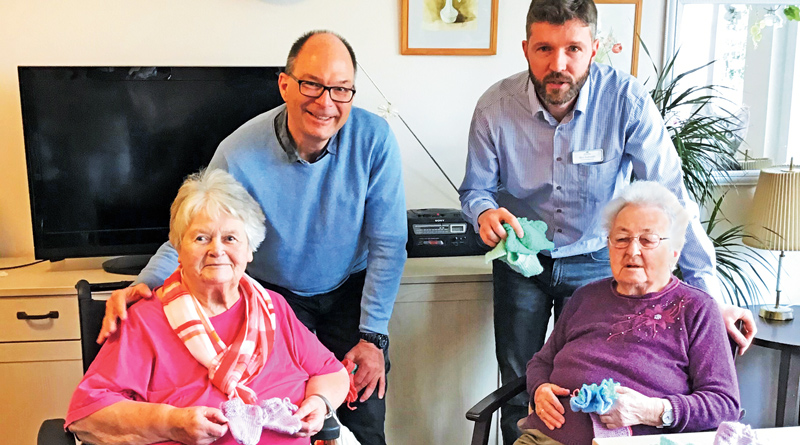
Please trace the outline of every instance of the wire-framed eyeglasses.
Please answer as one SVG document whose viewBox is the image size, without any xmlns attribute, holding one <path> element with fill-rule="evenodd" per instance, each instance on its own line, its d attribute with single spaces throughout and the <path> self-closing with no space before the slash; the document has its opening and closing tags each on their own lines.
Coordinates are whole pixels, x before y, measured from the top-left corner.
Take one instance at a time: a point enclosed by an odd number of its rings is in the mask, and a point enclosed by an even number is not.
<svg viewBox="0 0 800 445">
<path fill-rule="evenodd" d="M 287 73 L 287 75 L 298 83 L 300 93 L 306 97 L 319 98 L 328 90 L 332 101 L 340 103 L 348 103 L 352 101 L 356 91 L 354 88 L 350 88 L 338 86 L 326 86 L 316 82 L 298 79 L 294 75 Z"/>
<path fill-rule="evenodd" d="M 653 233 L 646 233 L 635 237 L 622 235 L 612 235 L 607 238 L 609 243 L 612 247 L 621 249 L 626 248 L 630 245 L 633 240 L 637 240 L 642 249 L 654 249 L 660 246 L 662 240 L 667 240 L 670 238 L 664 237 L 660 237 L 660 235 Z"/>
</svg>

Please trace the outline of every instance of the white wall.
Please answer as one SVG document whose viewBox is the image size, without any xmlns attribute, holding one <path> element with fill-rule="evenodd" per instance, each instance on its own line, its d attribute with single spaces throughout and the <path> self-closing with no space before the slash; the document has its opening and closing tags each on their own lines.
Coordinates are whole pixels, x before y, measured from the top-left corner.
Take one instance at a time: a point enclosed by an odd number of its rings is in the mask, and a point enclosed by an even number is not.
<svg viewBox="0 0 800 445">
<path fill-rule="evenodd" d="M 0 257 L 34 256 L 16 69 L 17 65 L 283 65 L 290 43 L 308 29 L 329 28 L 345 36 L 354 47 L 360 62 L 458 186 L 463 176 L 468 126 L 474 105 L 482 92 L 497 80 L 526 68 L 521 48 L 528 0 L 501 0 L 499 5 L 498 48 L 496 56 L 399 56 L 400 1 L 382 0 L 79 0 L 1 0 L 0 5 L 0 193 Z M 402 146 L 408 207 L 458 207 L 457 196 L 400 122 L 395 118 L 389 119 Z M 657 60 L 661 60 L 664 14 L 664 0 L 644 0 L 642 35 Z M 375 111 L 383 101 L 363 74 L 357 77 L 356 105 Z M 640 79 L 648 77 L 650 63 L 642 52 L 639 62 Z"/>
</svg>

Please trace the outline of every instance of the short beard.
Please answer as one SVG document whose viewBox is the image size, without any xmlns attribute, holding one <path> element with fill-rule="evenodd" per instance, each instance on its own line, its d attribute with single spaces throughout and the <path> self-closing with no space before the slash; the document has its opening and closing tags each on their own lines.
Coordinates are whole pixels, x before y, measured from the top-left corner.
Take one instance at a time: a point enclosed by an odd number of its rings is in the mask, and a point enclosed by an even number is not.
<svg viewBox="0 0 800 445">
<path fill-rule="evenodd" d="M 552 72 L 548 74 L 541 80 L 537 79 L 533 74 L 529 67 L 529 76 L 533 84 L 538 97 L 546 105 L 563 105 L 575 99 L 586 82 L 590 72 L 591 64 L 587 68 L 584 74 L 575 81 L 569 76 L 558 72 Z M 549 93 L 546 87 L 547 83 L 552 81 L 565 82 L 569 84 L 568 91 L 562 92 Z"/>
</svg>

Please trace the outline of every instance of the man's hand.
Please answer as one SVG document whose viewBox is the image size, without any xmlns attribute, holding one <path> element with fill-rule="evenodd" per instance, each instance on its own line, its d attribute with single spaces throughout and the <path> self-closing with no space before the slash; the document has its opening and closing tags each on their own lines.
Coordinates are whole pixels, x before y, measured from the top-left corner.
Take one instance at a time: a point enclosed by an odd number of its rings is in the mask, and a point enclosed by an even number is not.
<svg viewBox="0 0 800 445">
<path fill-rule="evenodd" d="M 212 407 L 198 406 L 185 408 L 176 408 L 170 412 L 170 416 L 168 420 L 170 427 L 170 432 L 169 437 L 178 442 L 183 444 L 200 445 L 206 445 L 212 443 L 227 433 L 228 430 L 227 421 L 221 410 Z"/>
<path fill-rule="evenodd" d="M 320 397 L 311 396 L 304 399 L 301 403 L 298 410 L 292 415 L 301 420 L 301 429 L 294 435 L 298 437 L 308 437 L 312 436 L 321 430 L 324 424 L 325 416 L 327 412 L 327 407 Z"/>
<path fill-rule="evenodd" d="M 599 416 L 600 421 L 609 429 L 616 429 L 624 427 L 642 424 L 652 426 L 661 426 L 661 415 L 663 411 L 663 403 L 661 399 L 648 397 L 632 389 L 625 387 L 617 387 L 618 398 L 614 403 L 610 411 L 603 415 Z"/>
<path fill-rule="evenodd" d="M 562 427 L 565 421 L 564 415 L 564 408 L 558 399 L 558 396 L 566 396 L 570 393 L 568 389 L 563 388 L 551 383 L 544 383 L 537 388 L 534 394 L 535 411 L 538 416 L 550 430 Z"/>
<path fill-rule="evenodd" d="M 487 246 L 494 247 L 499 243 L 501 239 L 505 239 L 507 235 L 506 231 L 502 224 L 506 223 L 510 224 L 518 237 L 521 238 L 524 236 L 524 232 L 516 217 L 503 207 L 496 209 L 489 209 L 480 214 L 478 218 L 479 230 L 480 237 Z"/>
<path fill-rule="evenodd" d="M 750 345 L 755 335 L 757 330 L 754 318 L 750 310 L 732 305 L 720 303 L 720 309 L 722 313 L 723 320 L 729 335 L 735 343 L 739 345 L 739 355 L 743 355 Z M 736 327 L 736 323 L 739 319 L 743 321 L 742 332 Z"/>
<path fill-rule="evenodd" d="M 140 283 L 135 286 L 119 289 L 114 291 L 106 302 L 106 308 L 101 330 L 96 341 L 100 345 L 111 335 L 116 332 L 118 325 L 118 319 L 122 321 L 127 320 L 127 305 L 131 304 L 142 298 L 153 298 L 153 293 L 146 284 Z"/>
<path fill-rule="evenodd" d="M 354 383 L 355 387 L 358 392 L 364 391 L 359 400 L 360 402 L 364 402 L 370 397 L 377 387 L 378 391 L 378 396 L 380 399 L 384 398 L 386 381 L 384 351 L 373 344 L 364 340 L 360 340 L 344 357 L 356 363 L 357 369 L 354 378 Z"/>
</svg>

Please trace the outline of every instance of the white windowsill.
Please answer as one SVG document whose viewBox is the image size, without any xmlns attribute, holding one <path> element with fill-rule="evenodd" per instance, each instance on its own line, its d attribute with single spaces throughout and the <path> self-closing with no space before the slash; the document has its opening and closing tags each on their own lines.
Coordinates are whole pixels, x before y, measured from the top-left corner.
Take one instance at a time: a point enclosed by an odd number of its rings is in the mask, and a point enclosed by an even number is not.
<svg viewBox="0 0 800 445">
<path fill-rule="evenodd" d="M 754 186 L 757 184 L 760 170 L 739 170 L 737 171 L 718 172 L 718 171 L 712 173 L 713 178 L 719 186 Z"/>
</svg>

